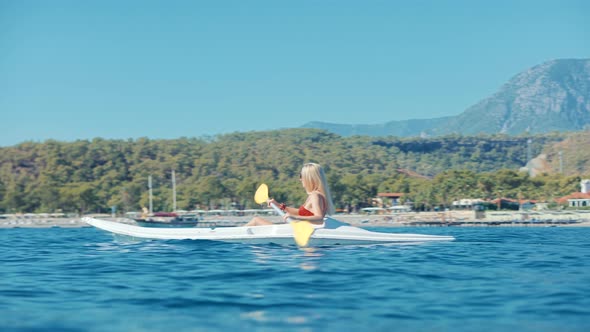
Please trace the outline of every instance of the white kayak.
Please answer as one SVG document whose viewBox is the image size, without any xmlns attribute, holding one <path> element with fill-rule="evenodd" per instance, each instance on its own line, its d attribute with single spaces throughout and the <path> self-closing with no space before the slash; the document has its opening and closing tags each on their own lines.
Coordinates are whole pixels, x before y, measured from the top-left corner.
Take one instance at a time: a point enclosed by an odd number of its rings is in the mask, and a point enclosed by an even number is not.
<svg viewBox="0 0 590 332">
<path fill-rule="evenodd" d="M 260 244 L 274 243 L 279 244 L 294 244 L 293 228 L 288 224 L 280 224 L 250 227 L 243 226 L 233 227 L 205 228 L 161 228 L 145 227 L 94 218 L 84 217 L 83 221 L 97 228 L 117 234 L 139 238 L 154 239 L 174 239 L 179 240 L 188 239 Z M 375 232 L 352 226 L 331 218 L 326 218 L 323 225 L 314 225 L 314 229 L 309 242 L 309 246 L 363 244 L 386 243 L 398 243 L 402 244 L 419 243 L 435 241 L 451 241 L 455 238 L 451 236 L 445 236 L 399 233 L 393 233 Z"/>
</svg>

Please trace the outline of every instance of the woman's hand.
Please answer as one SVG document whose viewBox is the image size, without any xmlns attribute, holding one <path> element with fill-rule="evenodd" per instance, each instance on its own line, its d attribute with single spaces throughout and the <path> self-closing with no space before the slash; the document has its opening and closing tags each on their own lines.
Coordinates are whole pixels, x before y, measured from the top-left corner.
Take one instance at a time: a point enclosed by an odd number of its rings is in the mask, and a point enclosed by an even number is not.
<svg viewBox="0 0 590 332">
<path fill-rule="evenodd" d="M 275 200 L 271 198 L 270 197 L 267 201 L 268 206 L 271 207 L 272 207 L 272 204 L 277 205 L 275 206 L 279 206 L 279 203 Z"/>
<path fill-rule="evenodd" d="M 297 220 L 297 218 L 290 213 L 288 212 L 287 212 L 283 215 L 283 219 L 286 223 L 290 217 L 293 220 Z"/>
</svg>

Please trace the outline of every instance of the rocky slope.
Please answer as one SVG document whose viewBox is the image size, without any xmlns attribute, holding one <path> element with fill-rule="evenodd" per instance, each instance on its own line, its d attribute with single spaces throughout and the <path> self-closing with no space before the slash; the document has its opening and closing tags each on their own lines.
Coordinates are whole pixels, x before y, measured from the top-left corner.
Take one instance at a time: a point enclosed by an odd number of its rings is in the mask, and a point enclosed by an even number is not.
<svg viewBox="0 0 590 332">
<path fill-rule="evenodd" d="M 493 134 L 498 133 L 516 135 L 528 132 L 532 134 L 556 131 L 578 131 L 590 126 L 590 59 L 560 59 L 546 62 L 518 74 L 501 87 L 498 92 L 470 107 L 457 116 L 424 120 L 391 121 L 382 125 L 347 125 L 315 122 L 307 123 L 304 127 L 325 129 L 344 136 L 355 135 L 382 136 L 390 135 L 399 136 L 413 136 L 426 135 L 435 136 L 453 133 L 468 135 L 483 133 Z"/>
</svg>

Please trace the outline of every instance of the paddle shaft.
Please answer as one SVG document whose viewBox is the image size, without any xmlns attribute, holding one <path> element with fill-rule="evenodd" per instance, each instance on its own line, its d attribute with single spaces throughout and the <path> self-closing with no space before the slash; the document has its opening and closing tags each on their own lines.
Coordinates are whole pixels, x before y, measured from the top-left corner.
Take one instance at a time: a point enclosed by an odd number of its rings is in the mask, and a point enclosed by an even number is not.
<svg viewBox="0 0 590 332">
<path fill-rule="evenodd" d="M 279 208 L 276 204 L 272 203 L 270 204 L 271 206 L 275 211 L 276 212 L 281 216 L 284 216 L 285 214 L 285 212 Z M 293 219 L 289 218 L 288 217 L 288 221 L 293 221 Z"/>
</svg>

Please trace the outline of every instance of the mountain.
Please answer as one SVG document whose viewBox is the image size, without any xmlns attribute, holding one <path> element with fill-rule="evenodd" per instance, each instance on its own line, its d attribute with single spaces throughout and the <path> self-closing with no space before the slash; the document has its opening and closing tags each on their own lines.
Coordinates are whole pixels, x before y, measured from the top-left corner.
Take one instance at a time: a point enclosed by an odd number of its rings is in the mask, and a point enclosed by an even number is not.
<svg viewBox="0 0 590 332">
<path fill-rule="evenodd" d="M 443 126 L 453 118 L 451 116 L 431 119 L 417 119 L 397 121 L 391 121 L 384 124 L 370 125 L 355 125 L 335 124 L 323 122 L 309 122 L 302 127 L 307 128 L 311 128 L 322 129 L 344 136 L 362 135 L 371 136 L 390 136 L 409 137 L 416 136 L 429 131 L 433 128 L 437 128 Z"/>
<path fill-rule="evenodd" d="M 590 126 L 590 59 L 557 59 L 538 65 L 516 75 L 501 87 L 498 92 L 468 108 L 457 116 L 420 120 L 393 121 L 378 125 L 349 125 L 320 122 L 309 122 L 302 127 L 324 129 L 345 136 L 355 135 L 384 136 L 390 135 L 403 137 L 424 135 L 437 136 L 454 133 L 469 135 L 484 133 L 491 134 L 499 133 L 513 135 L 527 133 L 534 134 L 555 131 L 578 131 Z"/>
</svg>

